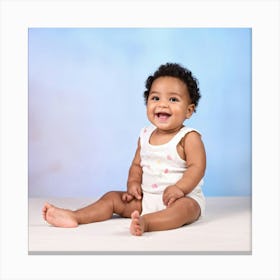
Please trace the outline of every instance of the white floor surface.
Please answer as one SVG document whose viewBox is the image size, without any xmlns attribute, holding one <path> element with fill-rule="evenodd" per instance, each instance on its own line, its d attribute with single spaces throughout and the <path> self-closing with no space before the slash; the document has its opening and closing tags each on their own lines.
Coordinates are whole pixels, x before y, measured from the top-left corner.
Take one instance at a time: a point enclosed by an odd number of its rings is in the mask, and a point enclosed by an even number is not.
<svg viewBox="0 0 280 280">
<path fill-rule="evenodd" d="M 34 198 L 29 198 L 29 254 L 251 254 L 251 197 L 208 197 L 207 202 L 206 215 L 194 223 L 174 230 L 154 232 L 149 232 L 140 237 L 132 236 L 129 231 L 130 219 L 119 218 L 115 216 L 111 219 L 103 222 L 81 225 L 76 228 L 61 228 L 50 226 L 42 219 L 41 210 L 45 201 L 49 202 L 63 208 L 76 209 L 92 203 L 92 199 L 48 198 L 50 199 Z"/>
</svg>

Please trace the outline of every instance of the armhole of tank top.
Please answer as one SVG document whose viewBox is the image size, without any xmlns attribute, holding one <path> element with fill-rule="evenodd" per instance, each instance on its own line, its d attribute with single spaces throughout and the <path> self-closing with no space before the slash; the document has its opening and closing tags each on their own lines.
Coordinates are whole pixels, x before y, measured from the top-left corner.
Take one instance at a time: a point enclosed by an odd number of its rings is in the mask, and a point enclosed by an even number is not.
<svg viewBox="0 0 280 280">
<path fill-rule="evenodd" d="M 176 146 L 180 143 L 183 138 L 189 133 L 193 131 L 197 132 L 195 129 L 191 128 L 186 128 L 186 127 L 183 129 L 173 138 L 174 144 L 176 144 Z"/>
<path fill-rule="evenodd" d="M 188 133 L 193 132 L 197 132 L 200 136 L 201 134 L 195 129 L 191 128 L 187 128 L 182 130 L 175 136 L 174 142 L 175 146 L 176 147 L 174 147 L 177 154 L 180 159 L 185 161 L 187 159 L 185 158 L 186 159 L 181 158 L 181 157 L 178 151 L 178 145 L 180 145 L 184 150 L 184 145 L 185 144 L 181 143 L 184 138 L 185 138 Z M 186 155 L 185 156 L 186 158 Z"/>
<path fill-rule="evenodd" d="M 152 126 L 148 126 L 143 128 L 142 127 L 140 134 L 140 142 L 141 146 L 145 145 L 145 144 L 149 143 L 149 138 L 150 140 L 151 135 L 155 128 Z"/>
</svg>

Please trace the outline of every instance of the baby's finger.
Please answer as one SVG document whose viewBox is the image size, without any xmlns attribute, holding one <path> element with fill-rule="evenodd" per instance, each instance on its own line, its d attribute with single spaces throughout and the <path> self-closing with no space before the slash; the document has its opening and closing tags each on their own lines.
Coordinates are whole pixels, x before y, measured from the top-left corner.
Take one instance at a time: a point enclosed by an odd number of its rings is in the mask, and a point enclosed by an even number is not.
<svg viewBox="0 0 280 280">
<path fill-rule="evenodd" d="M 127 202 L 131 202 L 129 201 L 133 200 L 134 196 L 130 194 L 127 194 Z"/>
<path fill-rule="evenodd" d="M 137 188 L 132 194 L 136 199 L 140 200 L 141 198 L 141 190 L 140 192 Z"/>
<path fill-rule="evenodd" d="M 133 196 L 127 193 L 124 193 L 122 196 L 122 200 L 126 202 L 127 202 L 131 201 L 133 197 L 131 197 Z"/>
<path fill-rule="evenodd" d="M 142 193 L 141 189 L 139 189 L 137 191 L 137 195 L 136 197 L 139 201 L 142 197 Z"/>
<path fill-rule="evenodd" d="M 126 201 L 127 199 L 127 193 L 123 193 L 125 194 L 122 194 L 122 201 Z"/>
<path fill-rule="evenodd" d="M 168 205 L 169 198 L 167 194 L 165 192 L 163 195 L 163 201 L 164 205 L 168 206 L 166 205 Z"/>
<path fill-rule="evenodd" d="M 177 198 L 174 197 L 170 198 L 168 202 L 167 207 L 171 206 L 176 200 L 176 199 Z"/>
</svg>

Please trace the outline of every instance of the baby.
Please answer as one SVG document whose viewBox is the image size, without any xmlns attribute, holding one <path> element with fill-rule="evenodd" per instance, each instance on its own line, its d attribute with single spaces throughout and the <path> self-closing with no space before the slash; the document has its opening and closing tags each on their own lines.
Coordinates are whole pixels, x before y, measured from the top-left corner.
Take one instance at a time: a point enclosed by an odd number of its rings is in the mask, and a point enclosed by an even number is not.
<svg viewBox="0 0 280 280">
<path fill-rule="evenodd" d="M 184 125 L 185 120 L 190 118 L 195 111 L 200 98 L 200 94 L 197 81 L 189 70 L 176 63 L 167 63 L 160 66 L 154 74 L 148 77 L 144 94 L 148 119 L 151 125 L 141 130 L 135 155 L 129 170 L 126 192 L 120 191 L 112 191 L 107 193 L 94 203 L 75 211 L 59 208 L 47 203 L 43 206 L 43 217 L 51 225 L 61 227 L 75 227 L 81 224 L 103 221 L 111 218 L 114 213 L 122 217 L 131 217 L 130 233 L 139 236 L 146 232 L 174 229 L 194 222 L 205 213 L 205 198 L 201 189 L 206 166 L 206 156 L 204 146 L 199 132 Z"/>
</svg>

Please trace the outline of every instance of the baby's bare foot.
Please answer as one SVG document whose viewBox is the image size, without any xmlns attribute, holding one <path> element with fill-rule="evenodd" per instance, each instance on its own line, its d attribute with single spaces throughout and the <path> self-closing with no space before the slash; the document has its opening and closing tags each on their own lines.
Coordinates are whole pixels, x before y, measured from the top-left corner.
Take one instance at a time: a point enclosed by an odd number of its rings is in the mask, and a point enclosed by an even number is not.
<svg viewBox="0 0 280 280">
<path fill-rule="evenodd" d="M 139 213 L 136 209 L 131 215 L 131 219 L 132 219 L 130 227 L 130 231 L 132 235 L 141 236 L 144 232 L 144 222 L 142 218 L 141 218 Z"/>
<path fill-rule="evenodd" d="M 74 216 L 72 211 L 64 209 L 58 208 L 48 203 L 46 203 L 43 208 L 42 211 L 43 218 L 50 224 L 57 227 L 64 227 L 69 228 L 76 227 L 79 225 L 78 224 Z"/>
</svg>

